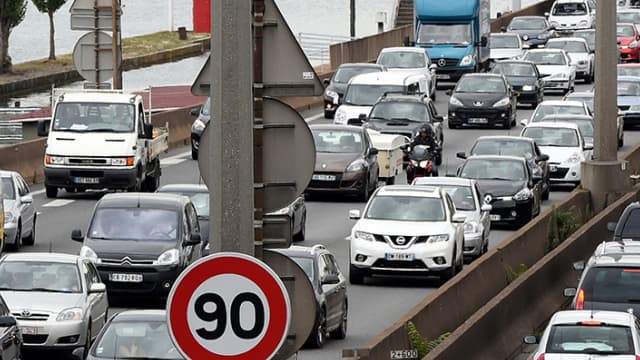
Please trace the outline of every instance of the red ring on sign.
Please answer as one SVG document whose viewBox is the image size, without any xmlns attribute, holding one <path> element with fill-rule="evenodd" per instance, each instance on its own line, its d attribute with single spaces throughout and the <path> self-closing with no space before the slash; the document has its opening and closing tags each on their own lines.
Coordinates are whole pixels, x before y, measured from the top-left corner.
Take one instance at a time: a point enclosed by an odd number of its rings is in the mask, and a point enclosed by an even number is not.
<svg viewBox="0 0 640 360">
<path fill-rule="evenodd" d="M 275 354 L 285 335 L 288 320 L 287 301 L 283 294 L 283 290 L 272 274 L 257 263 L 242 257 L 234 257 L 230 254 L 203 262 L 191 269 L 177 284 L 171 300 L 169 311 L 169 324 L 174 338 L 180 348 L 189 358 L 197 360 L 251 360 L 266 359 Z M 233 274 L 245 277 L 256 284 L 263 292 L 267 296 L 269 313 L 269 322 L 263 339 L 247 352 L 235 355 L 223 355 L 213 353 L 198 343 L 191 333 L 187 319 L 188 305 L 192 295 L 203 282 L 213 277 L 224 274 Z"/>
</svg>

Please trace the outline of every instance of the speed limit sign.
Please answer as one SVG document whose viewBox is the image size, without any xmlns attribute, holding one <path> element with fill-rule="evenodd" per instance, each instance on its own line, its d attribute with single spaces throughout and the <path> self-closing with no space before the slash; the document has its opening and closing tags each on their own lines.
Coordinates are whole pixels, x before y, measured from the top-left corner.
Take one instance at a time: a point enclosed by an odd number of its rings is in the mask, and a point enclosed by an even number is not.
<svg viewBox="0 0 640 360">
<path fill-rule="evenodd" d="M 244 254 L 227 252 L 214 254 L 199 260 L 190 266 L 179 276 L 170 293 L 167 304 L 167 319 L 172 339 L 175 345 L 186 358 L 196 360 L 220 359 L 231 360 L 245 360 L 268 359 L 275 355 L 287 336 L 291 314 L 289 296 L 280 278 L 267 265 L 255 258 Z"/>
</svg>

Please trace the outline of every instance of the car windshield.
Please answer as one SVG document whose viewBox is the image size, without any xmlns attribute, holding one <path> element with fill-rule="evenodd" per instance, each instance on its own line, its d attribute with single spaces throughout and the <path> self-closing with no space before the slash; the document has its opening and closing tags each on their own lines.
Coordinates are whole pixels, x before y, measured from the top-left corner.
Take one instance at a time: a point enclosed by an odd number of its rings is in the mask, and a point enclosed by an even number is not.
<svg viewBox="0 0 640 360">
<path fill-rule="evenodd" d="M 567 65 L 565 57 L 561 52 L 551 51 L 541 51 L 535 52 L 529 51 L 524 56 L 523 60 L 531 61 L 537 65 Z"/>
<path fill-rule="evenodd" d="M 471 42 L 471 24 L 419 24 L 418 29 L 418 35 L 416 43 L 426 45 L 451 44 L 469 45 Z"/>
<path fill-rule="evenodd" d="M 640 66 L 630 66 L 628 67 L 624 66 L 618 66 L 617 69 L 617 75 L 620 76 L 640 76 Z"/>
<path fill-rule="evenodd" d="M 572 147 L 579 147 L 579 139 L 577 131 L 573 129 L 567 128 L 543 127 L 528 127 L 524 129 L 522 136 L 528 137 L 534 139 L 538 146 Z"/>
<path fill-rule="evenodd" d="M 619 37 L 633 37 L 635 34 L 634 30 L 633 25 L 617 25 L 616 28 L 616 36 Z"/>
<path fill-rule="evenodd" d="M 403 119 L 418 122 L 431 122 L 430 115 L 426 104 L 414 102 L 383 102 L 375 105 L 372 110 L 369 116 L 370 119 L 376 119 L 376 118 L 388 120 L 395 119 Z"/>
<path fill-rule="evenodd" d="M 404 69 L 419 68 L 423 68 L 427 66 L 426 63 L 425 55 L 420 53 L 403 51 L 395 51 L 393 52 L 385 52 L 381 53 L 377 63 L 384 65 L 389 69 L 398 68 Z"/>
<path fill-rule="evenodd" d="M 573 2 L 571 3 L 567 2 L 562 3 L 556 3 L 552 10 L 552 15 L 557 16 L 566 16 L 587 15 L 587 9 L 586 5 L 582 2 Z"/>
<path fill-rule="evenodd" d="M 561 324 L 552 326 L 550 330 L 545 353 L 548 354 L 562 354 L 560 353 L 572 354 L 631 355 L 635 354 L 631 331 L 628 326 L 609 325 L 604 323 L 596 322 L 590 322 L 587 324 L 576 323 L 568 324 Z"/>
<path fill-rule="evenodd" d="M 506 93 L 506 87 L 501 77 L 477 76 L 465 76 L 461 79 L 460 79 L 455 89 L 455 92 L 460 93 L 466 93 L 470 92 L 477 93 Z"/>
<path fill-rule="evenodd" d="M 437 186 L 443 189 L 448 193 L 452 200 L 454 204 L 456 210 L 463 211 L 472 211 L 476 210 L 476 207 L 471 187 L 467 186 L 441 185 L 428 184 Z"/>
<path fill-rule="evenodd" d="M 361 133 L 355 131 L 314 129 L 312 132 L 316 147 L 316 151 L 319 153 L 363 153 L 363 141 Z"/>
<path fill-rule="evenodd" d="M 76 263 L 49 262 L 39 261 L 3 261 L 0 265 L 0 289 L 16 291 L 32 291 L 49 292 L 78 293 L 82 292 L 80 276 Z"/>
<path fill-rule="evenodd" d="M 1 198 L 5 199 L 6 200 L 15 200 L 15 194 L 14 190 L 13 181 L 11 177 L 0 177 L 0 187 L 1 193 L 0 191 Z"/>
<path fill-rule="evenodd" d="M 588 115 L 588 114 L 583 106 L 579 106 L 562 104 L 555 104 L 553 105 L 550 104 L 546 105 L 540 105 L 535 111 L 531 119 L 531 122 L 535 122 L 542 121 L 543 118 L 550 115 Z"/>
<path fill-rule="evenodd" d="M 582 38 L 586 40 L 588 45 L 591 50 L 595 49 L 595 31 L 578 31 L 573 34 L 573 36 Z"/>
<path fill-rule="evenodd" d="M 623 238 L 640 238 L 640 209 L 633 209 L 629 214 L 628 218 L 623 225 L 621 236 Z"/>
<path fill-rule="evenodd" d="M 561 40 L 563 41 L 550 41 L 546 44 L 545 48 L 559 49 L 563 49 L 570 53 L 587 53 L 588 51 L 585 42 L 575 41 L 567 41 Z"/>
<path fill-rule="evenodd" d="M 310 257 L 294 256 L 289 257 L 298 265 L 302 268 L 310 280 L 313 281 L 315 272 L 315 270 L 313 258 Z"/>
<path fill-rule="evenodd" d="M 98 340 L 97 346 L 92 347 L 92 355 L 102 359 L 139 359 L 180 360 L 184 359 L 180 354 L 173 344 L 166 323 L 162 321 L 149 321 L 139 320 L 137 321 L 117 321 L 109 323 L 102 335 Z"/>
<path fill-rule="evenodd" d="M 513 48 L 517 49 L 521 47 L 520 46 L 519 39 L 517 35 L 512 36 L 490 36 L 490 49 Z"/>
<path fill-rule="evenodd" d="M 636 82 L 632 81 L 618 81 L 617 84 L 617 95 L 620 96 L 640 96 L 640 81 Z"/>
<path fill-rule="evenodd" d="M 501 73 L 506 76 L 527 77 L 536 77 L 535 65 L 531 64 L 509 63 L 498 63 L 492 70 L 493 73 Z"/>
<path fill-rule="evenodd" d="M 521 161 L 513 160 L 491 159 L 471 159 L 466 161 L 461 170 L 460 177 L 482 180 L 496 180 L 519 181 L 526 180 L 526 175 L 525 164 Z"/>
<path fill-rule="evenodd" d="M 209 218 L 209 192 L 193 191 L 177 192 L 170 192 L 173 193 L 189 197 L 194 206 L 196 210 L 196 214 L 200 217 L 204 217 Z M 167 191 L 160 190 L 160 192 L 165 192 Z"/>
<path fill-rule="evenodd" d="M 346 67 L 341 67 L 337 70 L 335 75 L 332 81 L 338 83 L 347 83 L 352 78 L 357 75 L 375 72 L 380 72 L 380 69 L 375 67 L 367 66 L 358 67 L 354 66 L 344 66 Z"/>
<path fill-rule="evenodd" d="M 584 137 L 588 137 L 592 139 L 594 130 L 593 125 L 593 120 L 580 119 L 564 118 L 559 118 L 551 116 L 550 117 L 546 117 L 541 121 L 548 122 L 566 122 L 576 124 Z"/>
<path fill-rule="evenodd" d="M 386 93 L 405 93 L 403 85 L 355 85 L 353 84 L 348 86 L 344 100 L 344 104 L 356 106 L 372 106 L 377 102 L 380 97 Z"/>
<path fill-rule="evenodd" d="M 408 221 L 426 221 L 433 222 L 446 220 L 446 215 L 441 198 L 434 198 L 410 196 L 377 196 L 372 199 L 365 215 L 366 219 L 381 220 Z"/>
<path fill-rule="evenodd" d="M 570 92 L 564 99 L 564 100 L 575 101 L 580 101 L 586 104 L 589 109 L 589 110 L 593 111 L 594 107 L 594 97 L 590 95 L 572 95 Z"/>
<path fill-rule="evenodd" d="M 80 103 L 64 102 L 58 104 L 55 109 L 55 113 L 52 127 L 52 131 L 87 132 L 106 132 L 129 133 L 134 131 L 134 105 L 126 103 L 121 104 L 107 103 L 88 103 L 84 102 Z"/>
<path fill-rule="evenodd" d="M 543 19 L 521 18 L 513 18 L 509 25 L 509 30 L 537 30 L 541 31 L 547 29 L 546 21 Z"/>
<path fill-rule="evenodd" d="M 627 304 L 640 302 L 640 268 L 620 266 L 613 267 L 601 266 L 594 266 L 589 269 L 581 286 L 585 293 L 585 302 L 616 303 Z"/>
<path fill-rule="evenodd" d="M 488 139 L 484 140 L 478 140 L 471 150 L 471 155 L 499 155 L 523 157 L 527 159 L 532 159 L 534 156 L 533 144 L 528 140 L 509 140 Z"/>
<path fill-rule="evenodd" d="M 89 237 L 93 239 L 110 240 L 164 241 L 176 241 L 179 232 L 178 219 L 178 212 L 174 210 L 170 210 L 146 208 L 100 208 L 96 210 L 90 226 L 89 233 Z"/>
<path fill-rule="evenodd" d="M 629 23 L 640 24 L 640 12 L 618 12 L 616 15 L 616 22 L 619 23 Z"/>
<path fill-rule="evenodd" d="M 210 115 L 210 108 L 211 100 L 209 96 L 206 101 L 203 105 L 201 110 L 201 114 L 204 115 Z"/>
</svg>

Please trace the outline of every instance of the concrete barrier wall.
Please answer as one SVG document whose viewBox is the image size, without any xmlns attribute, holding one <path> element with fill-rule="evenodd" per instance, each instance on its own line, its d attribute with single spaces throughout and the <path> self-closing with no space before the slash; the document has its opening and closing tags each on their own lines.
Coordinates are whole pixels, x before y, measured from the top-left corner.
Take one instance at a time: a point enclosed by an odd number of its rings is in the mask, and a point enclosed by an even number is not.
<svg viewBox="0 0 640 360">
<path fill-rule="evenodd" d="M 521 263 L 530 267 L 547 253 L 549 245 L 548 241 L 554 209 L 552 208 L 544 212 L 512 235 L 498 246 L 470 265 L 463 271 L 417 305 L 394 324 L 373 339 L 361 349 L 351 349 L 343 350 L 343 359 L 389 359 L 391 350 L 411 349 L 405 325 L 408 321 L 412 321 L 423 336 L 433 339 L 446 332 L 452 332 L 508 285 L 510 271 L 518 269 Z M 559 212 L 575 209 L 578 219 L 582 221 L 586 219 L 590 201 L 589 193 L 585 191 L 574 191 L 556 206 Z"/>
<path fill-rule="evenodd" d="M 43 182 L 43 167 L 46 139 L 41 138 L 14 145 L 0 147 L 0 169 L 16 171 L 20 173 L 28 183 Z"/>
<path fill-rule="evenodd" d="M 450 337 L 428 354 L 424 359 L 454 360 L 463 359 L 505 359 L 517 349 L 523 336 L 532 334 L 546 322 L 551 314 L 560 308 L 568 300 L 561 295 L 565 287 L 576 287 L 580 273 L 573 270 L 572 263 L 589 257 L 600 242 L 611 238 L 611 234 L 606 228 L 607 222 L 616 221 L 626 206 L 637 199 L 637 192 L 634 191 L 621 198 L 601 212 L 497 295 L 452 333 Z"/>
</svg>

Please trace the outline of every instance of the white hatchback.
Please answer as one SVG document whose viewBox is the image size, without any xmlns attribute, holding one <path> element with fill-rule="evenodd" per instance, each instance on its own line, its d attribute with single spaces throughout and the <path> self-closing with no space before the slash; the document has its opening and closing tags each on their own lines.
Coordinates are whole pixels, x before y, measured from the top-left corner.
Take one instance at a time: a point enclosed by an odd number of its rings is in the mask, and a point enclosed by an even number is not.
<svg viewBox="0 0 640 360">
<path fill-rule="evenodd" d="M 359 210 L 353 210 L 349 212 L 350 219 L 358 220 L 352 229 L 350 239 L 350 271 L 349 276 L 351 284 L 362 284 L 365 276 L 377 274 L 438 275 L 443 282 L 449 279 L 462 269 L 463 263 L 464 235 L 463 226 L 466 216 L 456 212 L 453 201 L 444 189 L 430 186 L 391 185 L 379 188 L 366 205 L 362 217 Z"/>
</svg>

